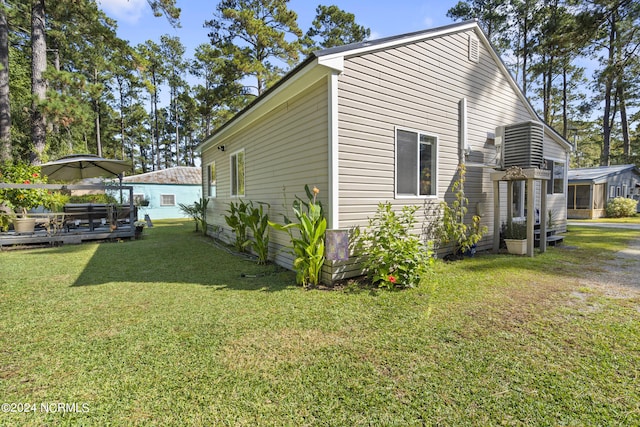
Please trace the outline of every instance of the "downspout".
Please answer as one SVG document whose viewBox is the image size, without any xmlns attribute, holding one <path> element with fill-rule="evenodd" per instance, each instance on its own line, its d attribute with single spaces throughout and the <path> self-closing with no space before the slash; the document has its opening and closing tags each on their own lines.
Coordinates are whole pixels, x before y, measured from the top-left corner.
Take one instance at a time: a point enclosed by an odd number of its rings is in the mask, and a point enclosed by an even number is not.
<svg viewBox="0 0 640 427">
<path fill-rule="evenodd" d="M 459 163 L 461 165 L 466 163 L 466 158 L 469 153 L 469 148 L 467 136 L 467 98 L 462 98 L 459 102 L 458 106 L 459 108 L 459 135 L 458 133 Z"/>
<path fill-rule="evenodd" d="M 344 58 L 340 55 L 336 56 L 326 56 L 318 58 L 318 64 L 326 67 L 330 70 L 327 78 L 328 94 L 328 200 L 329 208 L 327 214 L 327 229 L 337 229 L 340 227 L 339 214 L 340 210 L 339 199 L 339 114 L 338 94 L 339 76 L 344 70 Z"/>
<path fill-rule="evenodd" d="M 332 71 L 328 78 L 328 154 L 329 160 L 328 164 L 329 168 L 328 173 L 328 192 L 329 208 L 327 220 L 327 229 L 337 229 L 340 227 L 339 214 L 339 137 L 338 132 L 339 128 L 338 119 L 338 81 L 339 71 Z"/>
</svg>

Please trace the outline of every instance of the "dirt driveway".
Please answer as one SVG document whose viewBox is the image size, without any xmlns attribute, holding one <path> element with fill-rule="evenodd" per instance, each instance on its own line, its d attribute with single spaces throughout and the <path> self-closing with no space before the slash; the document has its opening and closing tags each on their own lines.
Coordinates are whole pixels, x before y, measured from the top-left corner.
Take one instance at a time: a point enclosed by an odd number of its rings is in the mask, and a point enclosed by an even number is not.
<svg viewBox="0 0 640 427">
<path fill-rule="evenodd" d="M 603 260 L 601 264 L 603 271 L 595 274 L 591 277 L 587 279 L 581 279 L 579 283 L 583 285 L 597 288 L 602 291 L 605 295 L 624 298 L 640 296 L 640 235 L 631 241 L 629 246 L 617 252 L 615 259 L 607 260 Z M 630 231 L 636 233 L 636 231 Z"/>
</svg>

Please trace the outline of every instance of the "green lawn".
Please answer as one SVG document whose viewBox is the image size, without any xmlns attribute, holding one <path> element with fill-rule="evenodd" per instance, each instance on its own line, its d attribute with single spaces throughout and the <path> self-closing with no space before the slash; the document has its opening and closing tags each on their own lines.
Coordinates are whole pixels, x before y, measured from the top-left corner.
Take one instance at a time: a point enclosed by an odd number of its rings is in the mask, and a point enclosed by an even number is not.
<svg viewBox="0 0 640 427">
<path fill-rule="evenodd" d="M 568 221 L 578 223 L 582 222 L 587 223 L 602 223 L 625 224 L 640 224 L 640 214 L 636 214 L 636 215 L 632 217 L 616 218 L 601 218 L 582 220 L 583 219 L 578 220 L 572 219 Z"/>
<path fill-rule="evenodd" d="M 204 425 L 332 425 L 339 426 L 366 425 L 532 425 L 640 425 L 640 293 L 628 291 L 614 298 L 578 283 L 578 278 L 600 271 L 597 260 L 607 259 L 631 237 L 627 230 L 571 227 L 564 249 L 554 248 L 532 259 L 503 255 L 484 255 L 451 264 L 438 262 L 420 288 L 395 292 L 361 289 L 354 286 L 334 291 L 306 291 L 294 285 L 294 274 L 273 266 L 261 266 L 232 255 L 193 231 L 192 223 L 160 222 L 138 241 L 81 245 L 0 253 L 0 403 L 16 403 L 8 409 L 23 410 L 25 403 L 36 406 L 35 413 L 0 412 L 0 426 L 119 425 L 197 426 Z"/>
</svg>

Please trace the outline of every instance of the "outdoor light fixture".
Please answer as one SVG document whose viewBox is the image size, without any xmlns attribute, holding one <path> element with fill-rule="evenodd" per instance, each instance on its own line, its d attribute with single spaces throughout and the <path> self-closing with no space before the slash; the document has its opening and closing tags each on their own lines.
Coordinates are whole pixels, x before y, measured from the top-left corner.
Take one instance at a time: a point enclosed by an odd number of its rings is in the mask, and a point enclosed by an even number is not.
<svg viewBox="0 0 640 427">
<path fill-rule="evenodd" d="M 217 147 L 217 149 L 224 152 L 225 150 L 225 146 L 223 145 L 221 145 Z"/>
</svg>

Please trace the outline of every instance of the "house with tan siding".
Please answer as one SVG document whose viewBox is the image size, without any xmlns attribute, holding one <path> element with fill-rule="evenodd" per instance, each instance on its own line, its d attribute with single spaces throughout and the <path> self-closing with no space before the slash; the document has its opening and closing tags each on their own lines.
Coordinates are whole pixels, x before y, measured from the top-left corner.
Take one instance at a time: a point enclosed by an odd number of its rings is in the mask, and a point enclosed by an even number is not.
<svg viewBox="0 0 640 427">
<path fill-rule="evenodd" d="M 229 242 L 234 236 L 223 220 L 230 202 L 242 200 L 269 203 L 269 218 L 280 223 L 284 214 L 292 217 L 291 204 L 296 195 L 305 197 L 304 185 L 317 186 L 330 230 L 343 230 L 366 225 L 380 202 L 389 202 L 399 209 L 405 205 L 436 206 L 441 200 L 453 200 L 452 187 L 457 178 L 457 165 L 465 162 L 467 171 L 466 195 L 469 199 L 469 215 L 478 214 L 490 231 L 479 245 L 479 249 L 492 249 L 496 222 L 505 220 L 508 212 L 514 217 L 526 215 L 524 184 L 498 183 L 498 191 L 510 193 L 496 198 L 491 173 L 502 168 L 503 138 L 500 129 L 505 126 L 522 124 L 540 129 L 540 157 L 536 167 L 549 169 L 550 183 L 535 182 L 530 194 L 535 194 L 537 211 L 541 206 L 558 211 L 560 218 L 566 218 L 566 178 L 570 144 L 540 120 L 475 20 L 428 30 L 333 48 L 315 52 L 241 112 L 207 138 L 199 148 L 202 156 L 203 194 L 210 196 L 208 217 L 211 233 Z M 359 274 L 357 263 L 327 260 L 323 274 L 325 282 Z M 289 244 L 287 234 L 271 230 L 272 258 L 279 264 L 291 268 L 292 256 L 285 250 Z M 430 217 L 417 219 L 428 223 Z"/>
</svg>

